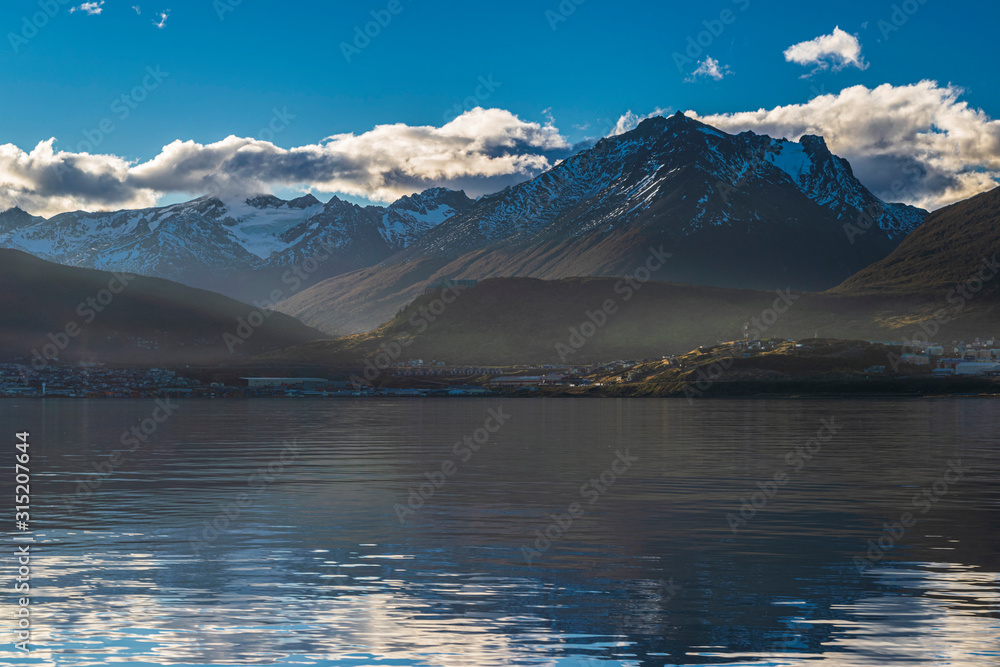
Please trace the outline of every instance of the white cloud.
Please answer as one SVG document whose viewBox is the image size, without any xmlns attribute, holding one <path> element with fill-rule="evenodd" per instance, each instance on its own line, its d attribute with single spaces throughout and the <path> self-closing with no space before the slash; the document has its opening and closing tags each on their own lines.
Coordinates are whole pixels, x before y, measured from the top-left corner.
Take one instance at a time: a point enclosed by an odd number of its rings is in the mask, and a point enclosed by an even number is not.
<svg viewBox="0 0 1000 667">
<path fill-rule="evenodd" d="M 0 211 L 17 204 L 29 212 L 47 215 L 74 209 L 98 210 L 151 206 L 163 194 L 254 193 L 270 190 L 272 186 L 311 187 L 324 192 L 339 192 L 385 202 L 437 185 L 465 189 L 473 196 L 489 193 L 539 174 L 570 153 L 570 145 L 554 126 L 522 121 L 507 110 L 474 108 L 442 126 L 380 125 L 360 135 L 339 134 L 315 144 L 285 149 L 266 141 L 232 136 L 211 144 L 177 140 L 164 147 L 158 155 L 145 163 L 130 163 L 118 156 L 57 151 L 53 139 L 39 143 L 30 153 L 10 144 L 0 145 Z"/>
<path fill-rule="evenodd" d="M 462 188 L 474 196 L 490 193 L 539 174 L 584 145 L 571 146 L 552 123 L 525 122 L 507 110 L 475 108 L 441 126 L 382 125 L 360 134 L 339 134 L 316 143 L 286 149 L 261 140 L 231 136 L 210 144 L 177 140 L 164 147 L 153 159 L 138 164 L 117 156 L 60 151 L 52 138 L 27 152 L 11 144 L 0 144 L 0 211 L 17 204 L 29 212 L 46 215 L 74 209 L 103 210 L 151 206 L 165 194 L 196 196 L 208 193 L 255 193 L 283 187 L 342 193 L 384 202 L 434 186 Z M 901 201 L 933 209 L 995 187 L 1000 179 L 1000 123 L 961 100 L 962 89 L 924 81 L 906 86 L 851 87 L 834 94 L 820 95 L 805 103 L 751 111 L 701 116 L 688 110 L 687 115 L 731 133 L 746 130 L 797 140 L 804 134 L 824 135 L 832 152 L 848 159 L 860 180 L 886 201 Z M 670 112 L 659 108 L 644 116 L 628 110 L 606 131 L 610 137 L 634 129 L 642 119 Z"/>
<path fill-rule="evenodd" d="M 718 61 L 710 57 L 706 57 L 703 61 L 699 62 L 697 67 L 685 81 L 690 82 L 696 81 L 698 77 L 707 77 L 719 81 L 732 71 L 727 65 L 720 68 Z"/>
<path fill-rule="evenodd" d="M 170 9 L 157 13 L 158 21 L 154 19 L 153 24 L 154 26 L 161 29 L 164 28 L 171 11 Z"/>
<path fill-rule="evenodd" d="M 922 81 L 916 84 L 897 86 L 884 84 L 872 89 L 861 86 L 848 87 L 837 94 L 821 95 L 804 104 L 779 106 L 772 109 L 701 116 L 694 112 L 685 112 L 691 117 L 729 132 L 750 131 L 796 140 L 805 134 L 823 135 L 833 153 L 848 159 L 860 180 L 882 198 L 934 209 L 995 187 L 1000 179 L 1000 122 L 960 100 L 962 89 L 932 81 Z"/>
<path fill-rule="evenodd" d="M 102 13 L 105 0 L 97 0 L 93 2 L 86 2 L 78 6 L 73 7 L 69 10 L 71 14 L 78 11 L 84 12 L 90 15 L 98 15 Z"/>
<path fill-rule="evenodd" d="M 606 136 L 616 136 L 635 129 L 641 121 L 656 116 L 661 116 L 670 112 L 672 108 L 658 108 L 652 112 L 645 115 L 640 115 L 628 110 L 619 118 L 614 126 L 610 128 Z"/>
<path fill-rule="evenodd" d="M 823 70 L 832 67 L 835 72 L 850 66 L 863 70 L 868 67 L 862 56 L 862 50 L 858 37 L 841 30 L 837 25 L 831 34 L 819 36 L 814 39 L 796 44 L 787 48 L 783 53 L 786 61 L 806 66 L 815 66 L 813 72 Z"/>
<path fill-rule="evenodd" d="M 133 5 L 131 8 L 135 11 L 137 15 L 141 15 L 141 9 L 139 5 Z"/>
</svg>

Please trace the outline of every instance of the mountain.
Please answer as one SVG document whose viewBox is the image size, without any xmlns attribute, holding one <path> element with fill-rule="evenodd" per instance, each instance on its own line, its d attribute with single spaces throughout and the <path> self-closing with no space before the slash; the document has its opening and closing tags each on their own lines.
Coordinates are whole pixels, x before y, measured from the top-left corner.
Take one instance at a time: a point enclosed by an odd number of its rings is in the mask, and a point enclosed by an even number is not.
<svg viewBox="0 0 1000 667">
<path fill-rule="evenodd" d="M 274 290 L 290 283 L 281 276 L 295 267 L 298 286 L 376 263 L 405 248 L 443 219 L 473 204 L 464 193 L 438 188 L 400 199 L 387 207 L 354 205 L 334 197 L 324 205 L 311 194 L 288 201 L 269 195 L 226 201 L 209 197 L 163 207 L 112 212 L 68 212 L 46 219 L 29 215 L 16 207 L 0 214 L 0 245 L 65 265 L 129 272 L 159 277 L 219 292 L 248 301 L 265 298 Z"/>
<path fill-rule="evenodd" d="M 730 135 L 678 113 L 670 118 L 656 117 L 644 121 L 633 131 L 599 141 L 594 147 L 572 156 L 536 178 L 481 199 L 437 225 L 399 253 L 377 265 L 325 280 L 281 303 L 280 309 L 332 334 L 367 331 L 389 319 L 428 285 L 449 278 L 520 276 L 553 279 L 575 276 L 621 276 L 640 271 L 655 251 L 672 255 L 652 276 L 655 280 L 725 287 L 813 290 L 830 289 L 862 268 L 887 256 L 927 216 L 924 210 L 880 201 L 855 178 L 848 162 L 831 154 L 822 138 L 806 135 L 798 143 L 750 133 Z"/>
<path fill-rule="evenodd" d="M 986 278 L 982 288 L 976 290 L 977 294 L 994 294 L 1000 291 L 1000 282 L 996 275 L 1000 269 L 995 265 L 1000 249 L 1000 187 L 935 211 L 887 257 L 858 272 L 832 291 L 838 293 L 903 293 L 944 291 L 974 279 Z M 980 269 L 994 267 L 980 276 Z"/>
<path fill-rule="evenodd" d="M 0 361 L 20 359 L 26 363 L 41 363 L 55 357 L 62 361 L 98 361 L 147 365 L 182 363 L 223 363 L 245 356 L 324 338 L 323 334 L 280 312 L 271 314 L 258 323 L 254 308 L 224 296 L 161 279 L 57 265 L 16 250 L 0 250 Z M 239 319 L 250 322 L 241 331 Z M 226 333 L 241 340 L 235 343 Z"/>
</svg>

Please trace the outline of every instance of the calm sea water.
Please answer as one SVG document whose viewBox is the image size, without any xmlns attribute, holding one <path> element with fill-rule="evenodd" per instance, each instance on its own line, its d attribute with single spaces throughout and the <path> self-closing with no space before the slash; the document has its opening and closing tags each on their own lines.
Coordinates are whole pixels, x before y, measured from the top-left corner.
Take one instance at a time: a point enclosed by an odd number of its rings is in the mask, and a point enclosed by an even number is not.
<svg viewBox="0 0 1000 667">
<path fill-rule="evenodd" d="M 153 401 L 34 400 L 0 402 L 7 446 L 0 485 L 4 517 L 13 513 L 13 433 L 30 430 L 33 554 L 32 653 L 12 649 L 14 532 L 3 537 L 3 641 L 0 665 L 562 665 L 744 664 L 749 665 L 1000 665 L 1000 402 L 975 399 L 854 401 L 508 400 L 472 399 L 178 401 L 173 414 L 156 424 Z M 122 435 L 135 426 L 145 442 Z"/>
</svg>

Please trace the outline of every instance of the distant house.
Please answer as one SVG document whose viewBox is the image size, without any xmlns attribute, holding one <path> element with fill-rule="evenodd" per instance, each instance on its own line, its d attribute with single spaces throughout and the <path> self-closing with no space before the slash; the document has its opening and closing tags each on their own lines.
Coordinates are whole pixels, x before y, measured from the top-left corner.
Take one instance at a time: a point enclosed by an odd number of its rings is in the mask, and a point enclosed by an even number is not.
<svg viewBox="0 0 1000 667">
<path fill-rule="evenodd" d="M 516 388 L 543 385 L 561 385 L 565 383 L 566 375 L 558 373 L 551 373 L 553 374 L 526 376 L 509 376 L 493 378 L 489 381 L 492 386 Z"/>
</svg>

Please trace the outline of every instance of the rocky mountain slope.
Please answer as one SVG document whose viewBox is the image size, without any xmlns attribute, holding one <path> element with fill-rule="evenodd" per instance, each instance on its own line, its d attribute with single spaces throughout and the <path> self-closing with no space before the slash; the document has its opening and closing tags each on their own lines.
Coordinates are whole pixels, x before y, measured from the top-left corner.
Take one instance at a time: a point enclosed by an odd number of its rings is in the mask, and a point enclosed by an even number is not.
<svg viewBox="0 0 1000 667">
<path fill-rule="evenodd" d="M 363 207 L 335 198 L 324 204 L 310 194 L 287 202 L 271 195 L 226 201 L 210 197 L 163 207 L 112 212 L 68 212 L 48 219 L 32 216 L 17 208 L 0 213 L 0 247 L 22 250 L 43 259 L 73 266 L 128 272 L 164 278 L 215 291 L 248 301 L 268 296 L 274 286 L 282 286 L 281 276 L 292 268 L 308 284 L 339 273 L 371 265 L 407 247 L 441 221 L 473 204 L 463 193 L 437 188 L 401 199 L 386 207 L 372 206 Z M 304 268 L 298 265 L 311 259 L 317 265 Z"/>
<path fill-rule="evenodd" d="M 574 276 L 623 276 L 652 267 L 659 252 L 672 255 L 650 275 L 655 280 L 739 288 L 821 290 L 833 287 L 857 271 L 889 254 L 923 219 L 927 212 L 906 205 L 882 203 L 855 178 L 848 162 L 831 154 L 821 137 L 804 136 L 799 143 L 748 133 L 730 135 L 681 115 L 647 119 L 631 132 L 602 140 L 592 148 L 571 157 L 538 177 L 480 200 L 436 226 L 397 255 L 379 264 L 321 282 L 283 302 L 280 309 L 332 334 L 367 331 L 386 321 L 430 284 L 446 279 L 523 276 L 552 279 Z"/>
</svg>

